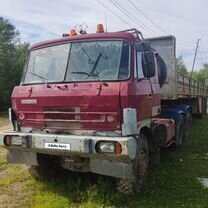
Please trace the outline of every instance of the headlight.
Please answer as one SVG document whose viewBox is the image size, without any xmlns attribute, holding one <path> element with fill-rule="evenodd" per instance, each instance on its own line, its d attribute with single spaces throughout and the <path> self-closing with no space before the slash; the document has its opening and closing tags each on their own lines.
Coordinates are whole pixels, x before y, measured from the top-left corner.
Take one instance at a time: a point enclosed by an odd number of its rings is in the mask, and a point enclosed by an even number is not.
<svg viewBox="0 0 208 208">
<path fill-rule="evenodd" d="M 100 147 L 100 151 L 103 152 L 110 153 L 114 153 L 115 151 L 115 145 L 112 143 L 101 142 L 99 146 Z"/>
<path fill-rule="evenodd" d="M 96 149 L 97 153 L 101 153 L 114 154 L 120 154 L 122 151 L 121 144 L 115 141 L 100 141 L 96 143 Z"/>
</svg>

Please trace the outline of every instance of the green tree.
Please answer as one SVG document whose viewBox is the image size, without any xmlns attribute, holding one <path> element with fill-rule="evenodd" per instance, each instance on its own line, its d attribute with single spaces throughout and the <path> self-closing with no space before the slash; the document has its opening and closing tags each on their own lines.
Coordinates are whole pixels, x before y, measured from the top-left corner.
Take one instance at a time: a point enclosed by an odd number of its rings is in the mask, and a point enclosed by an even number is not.
<svg viewBox="0 0 208 208">
<path fill-rule="evenodd" d="M 188 75 L 188 71 L 186 67 L 182 56 L 179 56 L 176 60 L 176 65 L 177 71 L 182 73 L 186 75 Z"/>
<path fill-rule="evenodd" d="M 201 82 L 207 85 L 208 85 L 208 64 L 204 64 L 202 69 L 198 70 L 200 71 L 195 71 L 193 74 L 193 78 L 200 81 Z"/>
<path fill-rule="evenodd" d="M 28 43 L 22 43 L 20 42 L 19 33 L 11 23 L 7 20 L 2 17 L 0 17 L 0 111 L 5 109 L 6 108 L 10 105 L 10 98 L 13 87 L 19 83 L 24 63 L 27 51 L 27 49 L 29 45 Z"/>
</svg>

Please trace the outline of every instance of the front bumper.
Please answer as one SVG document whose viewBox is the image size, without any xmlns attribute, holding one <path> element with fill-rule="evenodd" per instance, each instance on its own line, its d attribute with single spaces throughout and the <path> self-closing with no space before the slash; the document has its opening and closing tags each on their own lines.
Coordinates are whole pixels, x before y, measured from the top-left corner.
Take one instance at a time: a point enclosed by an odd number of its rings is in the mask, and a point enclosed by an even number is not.
<svg viewBox="0 0 208 208">
<path fill-rule="evenodd" d="M 110 158 L 114 159 L 123 158 L 131 160 L 135 159 L 136 149 L 136 141 L 134 137 L 121 137 L 87 136 L 68 135 L 50 134 L 28 133 L 12 132 L 5 133 L 0 133 L 0 145 L 3 146 L 9 150 L 30 151 L 32 152 L 67 156 L 68 155 L 78 155 L 86 157 L 96 157 L 105 159 Z M 122 148 L 122 152 L 118 155 L 114 154 L 101 154 L 96 152 L 95 146 L 98 141 L 115 141 L 120 143 Z M 6 146 L 3 139 L 7 136 L 17 136 L 21 141 L 21 145 L 16 145 Z M 52 147 L 47 144 L 53 144 Z"/>
<path fill-rule="evenodd" d="M 93 136 L 83 136 L 69 135 L 47 134 L 22 133 L 18 132 L 9 132 L 7 133 L 0 134 L 0 145 L 4 147 L 9 150 L 8 157 L 9 162 L 16 163 L 23 163 L 31 165 L 38 165 L 37 157 L 37 153 L 61 156 L 67 157 L 73 155 L 82 157 L 89 158 L 89 163 L 90 171 L 95 173 L 114 177 L 118 178 L 131 179 L 133 178 L 132 166 L 136 153 L 136 149 L 137 143 L 135 137 L 115 137 Z M 120 143 L 122 148 L 122 152 L 118 155 L 114 154 L 100 154 L 96 152 L 95 146 L 98 141 L 115 141 Z M 18 136 L 23 144 L 17 145 L 6 146 L 4 140 L 6 136 Z M 51 144 L 60 144 L 64 147 L 70 147 L 70 149 L 63 149 L 47 148 L 47 144 Z"/>
</svg>

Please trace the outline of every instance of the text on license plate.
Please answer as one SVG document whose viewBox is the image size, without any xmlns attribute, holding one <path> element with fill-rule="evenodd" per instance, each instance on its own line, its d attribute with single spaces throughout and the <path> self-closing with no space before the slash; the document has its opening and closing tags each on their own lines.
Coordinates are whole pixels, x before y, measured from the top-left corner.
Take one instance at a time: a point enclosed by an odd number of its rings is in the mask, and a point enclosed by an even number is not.
<svg viewBox="0 0 208 208">
<path fill-rule="evenodd" d="M 45 148 L 52 149 L 57 149 L 70 150 L 71 148 L 70 144 L 58 143 L 45 143 Z"/>
</svg>

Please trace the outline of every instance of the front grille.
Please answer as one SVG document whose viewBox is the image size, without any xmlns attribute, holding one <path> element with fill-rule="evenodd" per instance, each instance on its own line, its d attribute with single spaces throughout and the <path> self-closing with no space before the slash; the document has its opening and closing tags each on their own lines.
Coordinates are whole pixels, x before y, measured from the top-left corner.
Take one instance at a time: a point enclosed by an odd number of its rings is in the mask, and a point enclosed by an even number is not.
<svg viewBox="0 0 208 208">
<path fill-rule="evenodd" d="M 80 108 L 78 107 L 72 107 L 70 108 L 44 108 L 44 118 L 47 119 L 52 119 L 57 120 L 55 119 L 64 120 L 80 120 L 80 115 L 76 114 L 80 112 Z"/>
<path fill-rule="evenodd" d="M 30 111 L 24 111 L 18 112 L 18 114 L 22 113 L 26 116 L 24 120 L 20 120 L 20 123 L 24 126 L 32 127 L 35 126 L 35 127 L 40 126 L 41 128 L 64 129 L 103 129 L 104 127 L 110 130 L 111 129 L 119 128 L 118 122 L 119 120 L 118 116 L 116 112 L 80 112 L 80 108 L 79 107 L 75 107 L 65 108 L 61 107 L 63 108 L 44 108 L 42 112 Z M 109 123 L 107 120 L 108 115 L 109 116 L 114 117 L 114 121 Z"/>
</svg>

